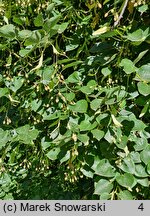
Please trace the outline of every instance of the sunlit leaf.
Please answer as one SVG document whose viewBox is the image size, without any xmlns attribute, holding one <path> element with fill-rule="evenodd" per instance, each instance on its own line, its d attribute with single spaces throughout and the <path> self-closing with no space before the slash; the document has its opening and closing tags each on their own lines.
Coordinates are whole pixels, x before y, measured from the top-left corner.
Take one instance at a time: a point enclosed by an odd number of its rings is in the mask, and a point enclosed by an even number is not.
<svg viewBox="0 0 150 216">
<path fill-rule="evenodd" d="M 53 148 L 53 149 L 49 151 L 46 155 L 50 160 L 56 160 L 58 155 L 60 151 L 60 148 Z"/>
<path fill-rule="evenodd" d="M 148 145 L 140 154 L 141 160 L 147 165 L 150 161 L 150 146 Z"/>
<path fill-rule="evenodd" d="M 96 184 L 95 182 L 95 189 L 94 194 L 98 194 L 99 195 L 105 193 L 110 193 L 113 187 L 113 183 L 112 183 L 105 179 L 103 179 L 99 180 Z"/>
<path fill-rule="evenodd" d="M 81 100 L 77 101 L 75 105 L 70 105 L 68 106 L 70 110 L 74 111 L 72 112 L 86 113 L 88 106 L 88 104 L 86 100 Z"/>
<path fill-rule="evenodd" d="M 121 63 L 120 61 L 120 66 L 123 67 L 123 71 L 124 70 L 126 74 L 130 74 L 136 71 L 136 67 L 135 67 L 133 62 L 131 60 L 127 59 L 122 59 Z"/>
<path fill-rule="evenodd" d="M 106 26 L 99 28 L 98 30 L 94 31 L 92 35 L 94 36 L 98 36 L 104 33 L 105 33 L 110 30 L 110 27 Z"/>
<path fill-rule="evenodd" d="M 99 108 L 100 108 L 101 102 L 102 104 L 102 99 L 95 99 L 91 101 L 90 105 L 91 109 L 95 111 Z"/>
<path fill-rule="evenodd" d="M 116 182 L 117 180 L 118 184 L 124 187 L 126 187 L 126 188 L 131 190 L 136 184 L 137 182 L 135 178 L 132 174 L 126 173 L 122 175 L 118 175 L 116 178 Z"/>
<path fill-rule="evenodd" d="M 11 139 L 10 134 L 8 130 L 4 131 L 4 130 L 0 128 L 0 141 L 1 139 L 0 144 L 0 148 L 1 150 L 3 146 L 4 147 Z"/>
<path fill-rule="evenodd" d="M 118 195 L 119 199 L 122 200 L 133 200 L 133 196 L 132 196 L 131 192 L 128 191 L 128 190 L 125 190 L 121 191 Z"/>
<path fill-rule="evenodd" d="M 146 83 L 142 82 L 138 82 L 137 87 L 138 85 L 138 89 L 140 93 L 141 94 L 145 96 L 149 95 L 150 93 L 150 85 Z"/>
<path fill-rule="evenodd" d="M 104 131 L 97 129 L 95 129 L 90 132 L 92 133 L 94 138 L 96 138 L 99 142 L 104 136 Z"/>
<path fill-rule="evenodd" d="M 95 170 L 94 168 L 95 174 L 102 176 L 109 177 L 114 177 L 115 175 L 115 169 L 114 167 L 110 165 L 109 161 L 105 159 L 102 159 L 95 168 Z"/>
<path fill-rule="evenodd" d="M 148 65 L 144 65 L 139 68 L 137 72 L 137 78 L 141 79 L 139 80 L 141 81 L 150 82 L 150 72 L 149 74 L 150 68 L 150 64 L 146 64 Z"/>
<path fill-rule="evenodd" d="M 5 25 L 1 27 L 0 28 L 0 36 L 11 39 L 15 38 L 15 34 L 16 36 L 15 31 L 15 26 L 11 24 L 7 24 L 9 25 Z"/>
</svg>

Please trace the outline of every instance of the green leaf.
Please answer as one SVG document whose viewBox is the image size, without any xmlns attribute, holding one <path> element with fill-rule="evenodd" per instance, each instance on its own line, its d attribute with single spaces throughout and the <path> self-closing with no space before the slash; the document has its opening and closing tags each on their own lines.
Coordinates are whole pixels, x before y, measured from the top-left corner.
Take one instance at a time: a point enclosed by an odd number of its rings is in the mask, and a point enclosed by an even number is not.
<svg viewBox="0 0 150 216">
<path fill-rule="evenodd" d="M 13 200 L 14 198 L 12 193 L 9 193 L 5 195 L 4 199 L 7 200 Z"/>
<path fill-rule="evenodd" d="M 142 14 L 148 10 L 148 6 L 149 5 L 145 4 L 143 5 L 139 7 L 138 6 L 138 11 Z"/>
<path fill-rule="evenodd" d="M 150 176 L 150 161 L 147 165 L 147 171 Z"/>
<path fill-rule="evenodd" d="M 143 178 L 145 179 L 141 178 L 143 179 L 137 179 L 137 182 L 144 187 L 149 187 L 150 183 L 149 185 L 149 181 L 148 178 Z"/>
<path fill-rule="evenodd" d="M 147 102 L 144 106 L 139 116 L 139 118 L 143 117 L 146 113 L 148 110 L 149 106 L 149 102 Z"/>
<path fill-rule="evenodd" d="M 22 49 L 19 51 L 19 55 L 22 57 L 24 57 L 28 55 L 31 51 L 31 49 L 29 49 L 25 48 L 27 49 Z"/>
<path fill-rule="evenodd" d="M 67 79 L 66 81 L 69 83 L 79 83 L 81 79 L 80 77 L 80 73 L 76 71 L 77 72 L 72 73 Z"/>
<path fill-rule="evenodd" d="M 0 88 L 0 98 L 4 96 L 7 96 L 9 93 L 9 89 L 7 88 Z"/>
<path fill-rule="evenodd" d="M 102 121 L 106 121 L 104 122 L 108 121 L 105 119 L 109 118 L 109 117 L 108 113 L 102 113 L 96 117 L 96 121 L 100 124 L 102 124 Z"/>
<path fill-rule="evenodd" d="M 68 126 L 69 130 L 76 132 L 80 131 L 78 129 L 78 124 L 79 118 L 75 118 L 69 117 Z"/>
<path fill-rule="evenodd" d="M 63 66 L 63 70 L 68 69 L 66 68 L 74 67 L 84 62 L 81 61 L 75 61 L 69 64 L 67 64 Z"/>
<path fill-rule="evenodd" d="M 99 142 L 104 136 L 104 131 L 97 129 L 95 129 L 90 132 L 92 133 L 94 138 L 96 138 Z"/>
<path fill-rule="evenodd" d="M 141 163 L 140 154 L 138 152 L 132 151 L 130 154 L 131 157 L 134 163 Z"/>
<path fill-rule="evenodd" d="M 44 151 L 52 145 L 52 143 L 50 142 L 45 141 L 45 137 L 44 136 L 41 140 L 41 144 L 42 148 Z"/>
<path fill-rule="evenodd" d="M 97 124 L 96 120 L 94 123 L 90 123 L 89 120 L 84 120 L 80 123 L 79 127 L 80 131 L 86 131 L 94 129 L 97 125 Z"/>
<path fill-rule="evenodd" d="M 134 119 L 134 126 L 132 130 L 135 131 L 142 131 L 147 127 L 145 123 L 143 121 L 136 119 Z"/>
<path fill-rule="evenodd" d="M 120 61 L 120 66 L 123 67 L 123 71 L 124 70 L 126 74 L 130 74 L 136 71 L 136 67 L 135 67 L 133 62 L 130 60 L 126 58 L 124 59 L 122 59 L 121 63 Z"/>
<path fill-rule="evenodd" d="M 100 106 L 102 102 L 103 99 L 94 99 L 90 104 L 91 109 L 95 111 L 99 108 L 100 108 Z"/>
<path fill-rule="evenodd" d="M 140 61 L 143 57 L 149 50 L 150 49 L 147 49 L 143 51 L 139 53 L 139 54 L 135 60 L 132 62 L 135 64 Z"/>
<path fill-rule="evenodd" d="M 150 85 L 146 83 L 142 82 L 138 82 L 137 87 L 138 85 L 138 90 L 140 93 L 141 94 L 145 96 L 149 95 L 150 93 Z"/>
<path fill-rule="evenodd" d="M 75 105 L 70 105 L 68 106 L 70 110 L 74 111 L 72 112 L 86 113 L 87 112 L 88 104 L 86 100 L 82 99 L 82 100 L 77 101 Z"/>
<path fill-rule="evenodd" d="M 18 36 L 20 40 L 24 40 L 28 38 L 32 35 L 32 31 L 30 30 L 22 30 L 18 32 Z"/>
<path fill-rule="evenodd" d="M 95 90 L 93 89 L 88 86 L 82 86 L 79 90 L 83 92 L 85 94 L 90 94 Z"/>
<path fill-rule="evenodd" d="M 145 167 L 144 168 L 141 164 L 137 164 L 136 166 L 135 164 L 135 176 L 140 177 L 144 178 L 142 177 L 148 177 L 148 173 L 146 172 Z"/>
<path fill-rule="evenodd" d="M 118 183 L 119 184 L 122 186 L 127 188 L 128 189 L 132 189 L 136 184 L 137 183 L 136 180 L 133 175 L 129 173 L 126 173 L 122 175 L 119 174 L 116 178 L 116 180 Z"/>
<path fill-rule="evenodd" d="M 31 102 L 31 108 L 35 113 L 38 109 L 42 104 L 42 100 L 39 100 L 38 98 L 34 100 Z"/>
<path fill-rule="evenodd" d="M 61 164 L 69 160 L 71 156 L 70 151 L 66 151 L 66 153 L 60 160 L 60 162 Z"/>
<path fill-rule="evenodd" d="M 44 85 L 48 85 L 50 82 L 52 78 L 53 73 L 54 75 L 54 70 L 53 66 L 49 66 L 45 67 L 42 71 L 42 82 Z"/>
<path fill-rule="evenodd" d="M 33 139 L 34 141 L 37 137 L 39 133 L 39 131 L 37 129 L 29 127 L 31 126 L 27 124 L 21 127 L 18 127 L 16 130 L 17 135 L 14 140 L 20 141 L 21 143 L 26 144 L 33 144 Z"/>
<path fill-rule="evenodd" d="M 38 15 L 34 20 L 34 25 L 37 27 L 43 26 L 44 21 L 42 13 L 38 14 Z"/>
<path fill-rule="evenodd" d="M 150 145 L 148 145 L 140 154 L 141 160 L 147 165 L 150 161 Z"/>
<path fill-rule="evenodd" d="M 89 143 L 89 138 L 87 134 L 78 134 L 77 136 L 78 140 L 79 140 L 86 145 L 90 144 Z"/>
<path fill-rule="evenodd" d="M 11 183 L 11 179 L 9 174 L 5 172 L 1 175 L 0 181 L 0 185 L 3 186 L 4 186 L 5 189 L 5 185 L 9 185 Z M 7 191 L 7 190 L 6 189 L 6 191 Z"/>
<path fill-rule="evenodd" d="M 59 0 L 53 0 L 53 2 L 57 5 L 55 6 L 59 6 L 63 4 L 63 1 Z"/>
<path fill-rule="evenodd" d="M 60 152 L 60 148 L 58 147 L 56 148 L 54 148 L 47 153 L 46 156 L 51 160 L 56 160 L 58 156 L 58 155 Z"/>
<path fill-rule="evenodd" d="M 61 117 L 61 111 L 57 110 L 54 111 L 53 107 L 51 107 L 47 109 L 43 114 L 43 120 L 51 120 L 56 119 Z"/>
<path fill-rule="evenodd" d="M 81 91 L 85 94 L 91 94 L 94 90 L 97 85 L 96 81 L 94 80 L 90 80 L 87 84 L 86 86 L 82 86 L 80 89 L 80 91 Z"/>
<path fill-rule="evenodd" d="M 115 142 L 117 140 L 113 137 L 115 136 L 112 136 L 112 134 L 109 129 L 108 130 L 105 135 L 104 137 L 107 142 L 111 143 L 111 144 Z"/>
<path fill-rule="evenodd" d="M 127 145 L 128 141 L 128 137 L 126 136 L 122 136 L 122 134 L 120 138 L 119 135 L 116 143 L 115 143 L 117 147 L 124 150 Z"/>
<path fill-rule="evenodd" d="M 56 29 L 58 33 L 61 34 L 66 30 L 69 24 L 68 22 L 65 22 L 59 25 L 55 25 L 53 28 L 55 31 Z"/>
<path fill-rule="evenodd" d="M 10 134 L 8 130 L 4 131 L 1 127 L 0 130 L 0 151 L 11 139 Z"/>
<path fill-rule="evenodd" d="M 9 25 L 5 25 L 1 27 L 0 28 L 0 36 L 10 39 L 14 39 L 16 35 L 15 32 L 15 26 L 11 24 L 7 24 Z"/>
<path fill-rule="evenodd" d="M 51 3 L 50 5 L 49 3 L 46 9 L 46 13 L 49 14 L 52 12 L 55 6 L 55 3 Z"/>
<path fill-rule="evenodd" d="M 110 75 L 111 74 L 111 70 L 107 67 L 104 68 L 103 67 L 101 71 L 104 76 L 105 77 Z"/>
<path fill-rule="evenodd" d="M 95 174 L 102 176 L 109 177 L 114 177 L 115 175 L 115 169 L 114 167 L 110 165 L 109 161 L 106 159 L 102 159 L 95 168 L 95 170 L 94 168 Z"/>
<path fill-rule="evenodd" d="M 66 52 L 71 51 L 75 49 L 80 45 L 78 44 L 70 44 L 66 46 Z"/>
<path fill-rule="evenodd" d="M 94 89 L 97 85 L 97 82 L 94 80 L 90 80 L 87 84 L 87 86 Z"/>
<path fill-rule="evenodd" d="M 60 20 L 61 16 L 59 13 L 58 15 L 54 15 L 56 16 L 49 18 L 51 19 L 47 19 L 43 26 L 43 28 L 46 32 L 50 32 L 52 28 L 56 25 L 56 23 Z"/>
<path fill-rule="evenodd" d="M 48 32 L 47 33 L 49 34 L 49 38 L 51 38 L 57 34 L 58 34 L 57 29 L 54 29 L 54 27 Z M 43 44 L 46 43 L 47 43 L 47 37 L 44 37 L 46 38 L 42 38 L 44 39 Z M 48 30 L 47 29 L 47 31 L 48 31 Z M 56 52 L 56 51 L 55 50 L 55 52 Z"/>
<path fill-rule="evenodd" d="M 135 172 L 135 165 L 132 159 L 128 156 L 129 157 L 124 158 L 122 163 L 120 164 L 122 165 L 118 165 L 119 168 L 125 172 L 128 173 L 134 174 Z"/>
<path fill-rule="evenodd" d="M 105 179 L 100 179 L 97 183 L 96 181 L 94 185 L 95 189 L 94 194 L 96 194 L 100 195 L 106 193 L 110 193 L 113 188 L 113 183 L 112 183 L 109 181 Z"/>
<path fill-rule="evenodd" d="M 24 19 L 23 21 L 23 18 L 19 16 L 15 15 L 13 17 L 13 22 L 14 22 L 19 25 L 23 26 L 25 21 Z"/>
<path fill-rule="evenodd" d="M 94 174 L 93 170 L 87 165 L 84 165 L 80 170 L 83 174 L 85 176 L 89 178 L 93 178 Z"/>
<path fill-rule="evenodd" d="M 144 31 L 141 29 L 139 29 L 131 33 L 127 33 L 129 34 L 126 36 L 127 39 L 133 42 L 139 42 L 139 44 L 143 42 L 144 40 L 145 42 L 145 40 L 149 35 L 149 28 L 148 28 Z"/>
<path fill-rule="evenodd" d="M 16 91 L 19 90 L 22 86 L 24 82 L 24 79 L 23 78 L 18 76 L 19 77 L 15 76 L 14 76 L 11 82 L 5 81 L 7 82 L 5 82 L 7 87 L 14 92 L 18 92 Z"/>
<path fill-rule="evenodd" d="M 0 73 L 0 84 L 3 83 L 3 77 Z"/>
<path fill-rule="evenodd" d="M 117 194 L 120 200 L 133 200 L 133 197 L 131 193 L 127 190 L 125 190 L 121 191 L 121 192 Z"/>
<path fill-rule="evenodd" d="M 70 102 L 74 100 L 75 96 L 76 95 L 72 92 L 68 93 L 63 93 L 63 94 L 67 101 L 68 100 Z"/>
<path fill-rule="evenodd" d="M 112 99 L 106 99 L 105 102 L 106 105 L 112 105 L 116 103 L 116 99 L 114 98 L 110 98 Z"/>
<path fill-rule="evenodd" d="M 133 146 L 135 150 L 136 151 L 140 151 L 146 148 L 148 145 L 147 139 L 143 137 L 144 138 L 136 138 L 130 139 L 135 142 L 135 145 Z"/>
<path fill-rule="evenodd" d="M 111 199 L 111 194 L 109 193 L 104 193 L 100 195 L 100 200 L 107 200 Z"/>
<path fill-rule="evenodd" d="M 33 31 L 31 35 L 26 39 L 24 45 L 27 46 L 36 45 L 41 39 L 41 35 L 39 31 L 38 30 L 34 30 L 36 31 Z"/>
<path fill-rule="evenodd" d="M 142 66 L 138 69 L 137 74 L 137 78 L 140 78 L 140 81 L 150 82 L 150 72 L 149 74 L 150 68 L 150 64 L 147 64 Z"/>
</svg>

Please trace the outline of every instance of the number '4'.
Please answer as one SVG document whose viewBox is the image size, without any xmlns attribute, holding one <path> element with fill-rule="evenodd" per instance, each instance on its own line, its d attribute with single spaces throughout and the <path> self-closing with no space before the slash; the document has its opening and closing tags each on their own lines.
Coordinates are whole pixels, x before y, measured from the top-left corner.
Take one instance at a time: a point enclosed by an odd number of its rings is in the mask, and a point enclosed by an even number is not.
<svg viewBox="0 0 150 216">
<path fill-rule="evenodd" d="M 141 203 L 138 208 L 139 210 L 143 211 L 144 209 L 143 203 Z"/>
</svg>

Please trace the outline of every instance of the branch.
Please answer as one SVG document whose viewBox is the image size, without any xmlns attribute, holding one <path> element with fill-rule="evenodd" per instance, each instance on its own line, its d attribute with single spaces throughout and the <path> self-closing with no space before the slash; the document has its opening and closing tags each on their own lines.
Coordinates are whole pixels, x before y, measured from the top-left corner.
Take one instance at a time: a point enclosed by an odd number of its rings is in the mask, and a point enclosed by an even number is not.
<svg viewBox="0 0 150 216">
<path fill-rule="evenodd" d="M 125 0 L 124 5 L 120 14 L 117 20 L 114 24 L 114 27 L 116 27 L 120 21 L 123 16 L 124 13 L 127 6 L 129 0 Z"/>
</svg>

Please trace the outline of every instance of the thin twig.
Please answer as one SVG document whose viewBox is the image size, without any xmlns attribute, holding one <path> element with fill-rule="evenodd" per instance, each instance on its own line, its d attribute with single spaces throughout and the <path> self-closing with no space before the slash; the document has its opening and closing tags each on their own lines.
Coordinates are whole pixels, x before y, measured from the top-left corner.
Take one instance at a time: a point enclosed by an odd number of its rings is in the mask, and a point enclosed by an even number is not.
<svg viewBox="0 0 150 216">
<path fill-rule="evenodd" d="M 127 6 L 129 0 L 125 0 L 125 2 L 121 12 L 117 20 L 114 24 L 114 27 L 116 27 L 120 21 L 123 16 L 124 13 Z"/>
</svg>

